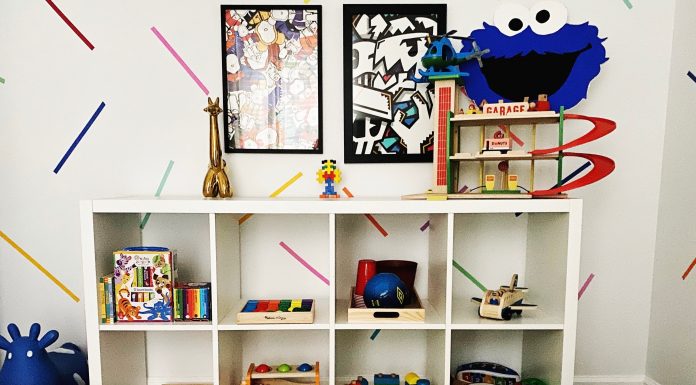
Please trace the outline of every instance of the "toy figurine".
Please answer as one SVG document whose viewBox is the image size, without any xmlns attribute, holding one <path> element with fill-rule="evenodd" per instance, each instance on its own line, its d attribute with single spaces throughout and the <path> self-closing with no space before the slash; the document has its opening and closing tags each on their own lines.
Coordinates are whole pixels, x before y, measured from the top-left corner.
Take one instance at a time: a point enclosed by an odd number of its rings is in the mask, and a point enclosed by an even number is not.
<svg viewBox="0 0 696 385">
<path fill-rule="evenodd" d="M 60 349 L 66 353 L 53 352 L 47 353 L 46 348 L 55 342 L 59 336 L 58 332 L 54 330 L 47 332 L 43 337 L 39 338 L 41 328 L 37 322 L 31 325 L 29 336 L 22 336 L 16 324 L 8 324 L 8 330 L 12 343 L 0 335 L 0 349 L 8 351 L 3 366 L 0 370 L 0 384 L 5 385 L 76 385 L 80 383 L 89 384 L 87 361 L 86 357 L 77 346 L 71 343 L 63 344 Z"/>
<path fill-rule="evenodd" d="M 336 160 L 322 160 L 322 167 L 317 172 L 317 181 L 321 184 L 325 184 L 324 192 L 319 196 L 322 198 L 340 198 L 340 195 L 335 190 L 335 185 L 341 181 L 341 171 L 336 166 Z"/>
<path fill-rule="evenodd" d="M 203 193 L 204 197 L 217 197 L 218 195 L 222 198 L 230 198 L 233 194 L 228 177 L 225 170 L 226 164 L 222 157 L 221 147 L 220 143 L 217 116 L 222 110 L 219 104 L 219 97 L 214 102 L 208 97 L 208 106 L 203 110 L 209 113 L 210 129 L 209 147 L 210 157 L 209 167 L 204 180 L 203 189 Z"/>
<path fill-rule="evenodd" d="M 513 314 L 521 314 L 523 309 L 532 310 L 537 309 L 537 305 L 526 304 L 522 304 L 524 295 L 528 288 L 517 287 L 518 275 L 514 273 L 509 286 L 500 286 L 500 290 L 487 290 L 483 298 L 472 298 L 473 302 L 480 303 L 479 312 L 479 317 L 503 320 L 511 320 Z"/>
</svg>

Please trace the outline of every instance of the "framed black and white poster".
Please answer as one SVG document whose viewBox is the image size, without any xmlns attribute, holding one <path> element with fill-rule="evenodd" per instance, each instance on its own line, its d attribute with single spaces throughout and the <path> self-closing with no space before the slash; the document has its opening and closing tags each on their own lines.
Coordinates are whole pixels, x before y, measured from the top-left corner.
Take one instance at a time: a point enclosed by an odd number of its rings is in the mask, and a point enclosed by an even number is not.
<svg viewBox="0 0 696 385">
<path fill-rule="evenodd" d="M 418 69 L 424 70 L 420 60 L 427 50 L 428 36 L 446 33 L 446 4 L 406 4 L 364 5 L 350 4 L 343 7 L 344 68 L 344 137 L 345 163 L 373 163 L 432 162 L 433 142 L 433 102 L 426 84 L 418 84 L 412 80 Z"/>
<path fill-rule="evenodd" d="M 221 5 L 223 63 L 225 152 L 294 153 L 322 153 L 322 114 L 321 5 L 241 5 Z"/>
</svg>

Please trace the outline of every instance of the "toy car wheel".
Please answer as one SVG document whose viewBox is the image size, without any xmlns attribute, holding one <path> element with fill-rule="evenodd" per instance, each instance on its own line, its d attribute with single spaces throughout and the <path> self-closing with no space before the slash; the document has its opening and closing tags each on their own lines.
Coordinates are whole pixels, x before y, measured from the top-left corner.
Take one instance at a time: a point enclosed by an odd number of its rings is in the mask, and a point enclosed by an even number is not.
<svg viewBox="0 0 696 385">
<path fill-rule="evenodd" d="M 507 307 L 502 310 L 501 315 L 504 320 L 511 320 L 513 312 L 511 308 L 509 307 Z"/>
</svg>

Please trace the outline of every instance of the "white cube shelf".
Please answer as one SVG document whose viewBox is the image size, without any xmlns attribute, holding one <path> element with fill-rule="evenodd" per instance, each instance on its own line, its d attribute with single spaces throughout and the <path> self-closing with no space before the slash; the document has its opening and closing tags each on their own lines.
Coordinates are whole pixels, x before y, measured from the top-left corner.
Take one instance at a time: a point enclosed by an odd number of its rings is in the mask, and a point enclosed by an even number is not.
<svg viewBox="0 0 696 385">
<path fill-rule="evenodd" d="M 549 384 L 571 385 L 573 380 L 582 201 L 573 199 L 470 201 L 403 201 L 396 199 L 345 199 L 337 200 L 301 199 L 132 199 L 83 200 L 81 207 L 87 338 L 90 359 L 90 379 L 93 384 L 159 385 L 174 382 L 238 385 L 250 362 L 276 364 L 320 361 L 321 383 L 342 385 L 361 374 L 371 380 L 376 372 L 407 374 L 411 370 L 431 380 L 432 385 L 448 385 L 458 365 L 474 361 L 495 361 L 520 371 L 523 377 L 545 378 Z M 157 245 L 178 249 L 179 281 L 211 281 L 213 309 L 211 322 L 138 323 L 100 324 L 96 289 L 98 278 L 112 271 L 114 250 L 133 245 Z M 418 262 L 415 287 L 427 312 L 424 323 L 348 323 L 347 311 L 359 259 L 403 259 Z M 456 261 L 489 290 L 508 283 L 512 274 L 519 273 L 520 285 L 530 287 L 525 300 L 540 307 L 510 321 L 480 319 L 470 297 L 481 296 L 482 290 L 452 266 Z M 236 315 L 248 299 L 313 298 L 317 302 L 313 324 L 237 324 Z M 328 284 L 300 264 L 281 244 L 290 248 L 328 280 Z M 389 235 L 385 236 L 364 216 L 371 213 Z M 145 213 L 151 213 L 146 227 L 139 228 Z"/>
</svg>

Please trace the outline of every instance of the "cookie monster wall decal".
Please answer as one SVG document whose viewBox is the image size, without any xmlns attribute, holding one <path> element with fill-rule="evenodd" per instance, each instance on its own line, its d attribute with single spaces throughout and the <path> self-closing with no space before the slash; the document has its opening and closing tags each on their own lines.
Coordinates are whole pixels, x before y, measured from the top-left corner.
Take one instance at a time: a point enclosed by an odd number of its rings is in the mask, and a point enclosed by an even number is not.
<svg viewBox="0 0 696 385">
<path fill-rule="evenodd" d="M 608 60 L 603 43 L 605 39 L 600 38 L 598 28 L 588 23 L 575 25 L 567 23 L 568 11 L 564 5 L 555 1 L 542 1 L 529 8 L 520 4 L 506 3 L 497 8 L 493 25 L 484 22 L 483 28 L 472 31 L 470 37 L 482 47 L 491 51 L 483 57 L 483 67 L 473 60 L 461 65 L 461 71 L 470 73 L 464 83 L 469 96 L 476 101 L 521 101 L 528 97 L 533 100 L 540 94 L 546 94 L 553 110 L 558 111 L 561 106 L 570 109 L 586 98 L 590 82 L 599 74 L 601 65 Z M 463 52 L 472 50 L 470 43 L 464 45 Z"/>
</svg>

